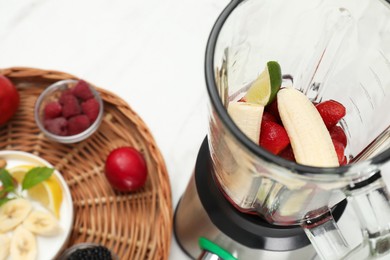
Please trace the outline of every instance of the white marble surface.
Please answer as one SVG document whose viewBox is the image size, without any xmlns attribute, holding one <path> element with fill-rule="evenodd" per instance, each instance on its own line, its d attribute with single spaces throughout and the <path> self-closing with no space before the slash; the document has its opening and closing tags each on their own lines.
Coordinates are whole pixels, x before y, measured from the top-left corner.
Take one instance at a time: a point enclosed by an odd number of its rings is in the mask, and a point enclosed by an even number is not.
<svg viewBox="0 0 390 260">
<path fill-rule="evenodd" d="M 23 66 L 64 71 L 85 79 L 122 97 L 143 119 L 149 127 L 166 161 L 172 187 L 173 205 L 175 206 L 184 190 L 192 172 L 199 147 L 207 132 L 207 104 L 208 100 L 204 78 L 204 52 L 209 33 L 217 17 L 229 1 L 225 0 L 152 0 L 146 1 L 120 0 L 0 0 L 0 68 Z M 170 259 L 187 259 L 178 247 L 176 241 L 172 238 Z"/>
<path fill-rule="evenodd" d="M 130 105 L 143 119 L 149 127 L 166 161 L 172 188 L 174 206 L 183 192 L 193 169 L 198 149 L 207 132 L 207 95 L 204 77 L 204 52 L 209 33 L 218 16 L 229 0 L 152 0 L 146 1 L 122 0 L 0 0 L 0 68 L 23 66 L 64 71 L 86 79 L 100 87 L 108 89 L 125 99 Z M 173 238 L 170 259 L 186 259 Z"/>
</svg>

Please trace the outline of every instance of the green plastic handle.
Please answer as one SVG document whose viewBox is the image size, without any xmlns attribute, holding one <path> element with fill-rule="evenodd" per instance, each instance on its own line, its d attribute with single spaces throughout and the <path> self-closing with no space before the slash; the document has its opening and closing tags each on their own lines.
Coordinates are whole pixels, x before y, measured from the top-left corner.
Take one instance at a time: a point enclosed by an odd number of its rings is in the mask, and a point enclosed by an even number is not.
<svg viewBox="0 0 390 260">
<path fill-rule="evenodd" d="M 239 260 L 235 257 L 229 252 L 219 246 L 211 241 L 203 237 L 200 237 L 198 241 L 199 243 L 199 247 L 203 250 L 205 250 L 210 252 L 218 256 L 224 260 Z"/>
</svg>

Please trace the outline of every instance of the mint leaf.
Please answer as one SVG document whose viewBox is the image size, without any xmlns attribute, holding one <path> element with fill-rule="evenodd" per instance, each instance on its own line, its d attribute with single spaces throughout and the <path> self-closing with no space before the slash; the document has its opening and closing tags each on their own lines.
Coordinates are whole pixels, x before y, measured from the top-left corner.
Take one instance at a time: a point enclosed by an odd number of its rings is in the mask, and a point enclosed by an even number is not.
<svg viewBox="0 0 390 260">
<path fill-rule="evenodd" d="M 8 198 L 4 197 L 6 198 L 1 198 L 0 201 L 0 207 L 9 201 L 13 199 L 9 198 Z"/>
<path fill-rule="evenodd" d="M 6 188 L 2 188 L 0 191 L 0 198 L 2 198 L 6 196 L 9 192 L 14 191 L 14 188 L 12 187 L 8 187 Z"/>
<path fill-rule="evenodd" d="M 2 189 L 0 192 L 0 198 L 3 192 L 4 193 L 3 196 L 6 193 L 15 189 L 14 182 L 12 177 L 7 170 L 3 169 L 0 169 L 0 180 L 2 184 Z"/>
<path fill-rule="evenodd" d="M 46 167 L 35 167 L 28 171 L 25 176 L 22 183 L 22 189 L 24 190 L 29 189 L 40 183 L 44 181 L 50 177 L 54 171 L 54 169 Z"/>
</svg>

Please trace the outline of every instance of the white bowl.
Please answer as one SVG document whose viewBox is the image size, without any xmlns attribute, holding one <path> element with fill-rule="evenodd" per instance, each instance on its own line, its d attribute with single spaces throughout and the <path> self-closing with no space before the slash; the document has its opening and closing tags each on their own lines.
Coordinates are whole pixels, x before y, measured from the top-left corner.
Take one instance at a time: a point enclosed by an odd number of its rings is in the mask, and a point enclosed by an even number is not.
<svg viewBox="0 0 390 260">
<path fill-rule="evenodd" d="M 62 189 L 63 197 L 60 212 L 59 224 L 61 228 L 61 232 L 58 236 L 48 237 L 36 236 L 38 251 L 37 259 L 56 259 L 61 251 L 65 248 L 69 239 L 73 225 L 74 215 L 73 202 L 69 188 L 59 171 L 55 170 L 53 174 L 60 184 Z M 0 151 L 0 158 L 7 160 L 7 169 L 21 165 L 29 165 L 44 166 L 54 168 L 52 165 L 45 160 L 35 155 L 29 153 L 17 151 L 4 151 Z M 43 207 L 38 203 L 33 203 L 34 208 Z"/>
</svg>

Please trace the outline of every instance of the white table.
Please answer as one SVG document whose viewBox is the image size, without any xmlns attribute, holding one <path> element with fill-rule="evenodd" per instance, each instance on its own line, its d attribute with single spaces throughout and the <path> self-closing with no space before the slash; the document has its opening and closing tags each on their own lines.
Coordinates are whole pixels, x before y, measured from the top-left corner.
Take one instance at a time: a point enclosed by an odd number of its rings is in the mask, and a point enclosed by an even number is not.
<svg viewBox="0 0 390 260">
<path fill-rule="evenodd" d="M 171 183 L 174 208 L 185 189 L 194 166 L 199 147 L 206 134 L 208 124 L 207 95 L 204 77 L 204 54 L 209 33 L 218 16 L 229 1 L 225 0 L 151 0 L 147 1 L 119 0 L 0 0 L 0 68 L 23 66 L 64 71 L 85 79 L 122 97 L 143 119 L 150 129 L 165 159 Z M 170 259 L 187 259 L 172 237 Z M 390 184 L 390 176 L 384 176 L 387 180 Z M 344 222 L 351 218 L 343 216 Z"/>
<path fill-rule="evenodd" d="M 166 161 L 171 183 L 174 207 L 184 191 L 194 166 L 199 147 L 206 134 L 208 117 L 207 104 L 208 100 L 204 76 L 204 56 L 207 40 L 212 27 L 219 14 L 229 1 L 225 0 L 151 0 L 147 1 L 121 0 L 0 0 L 0 68 L 23 66 L 63 71 L 85 79 L 122 97 L 143 119 L 150 129 Z M 170 259 L 186 259 L 173 238 Z"/>
</svg>

